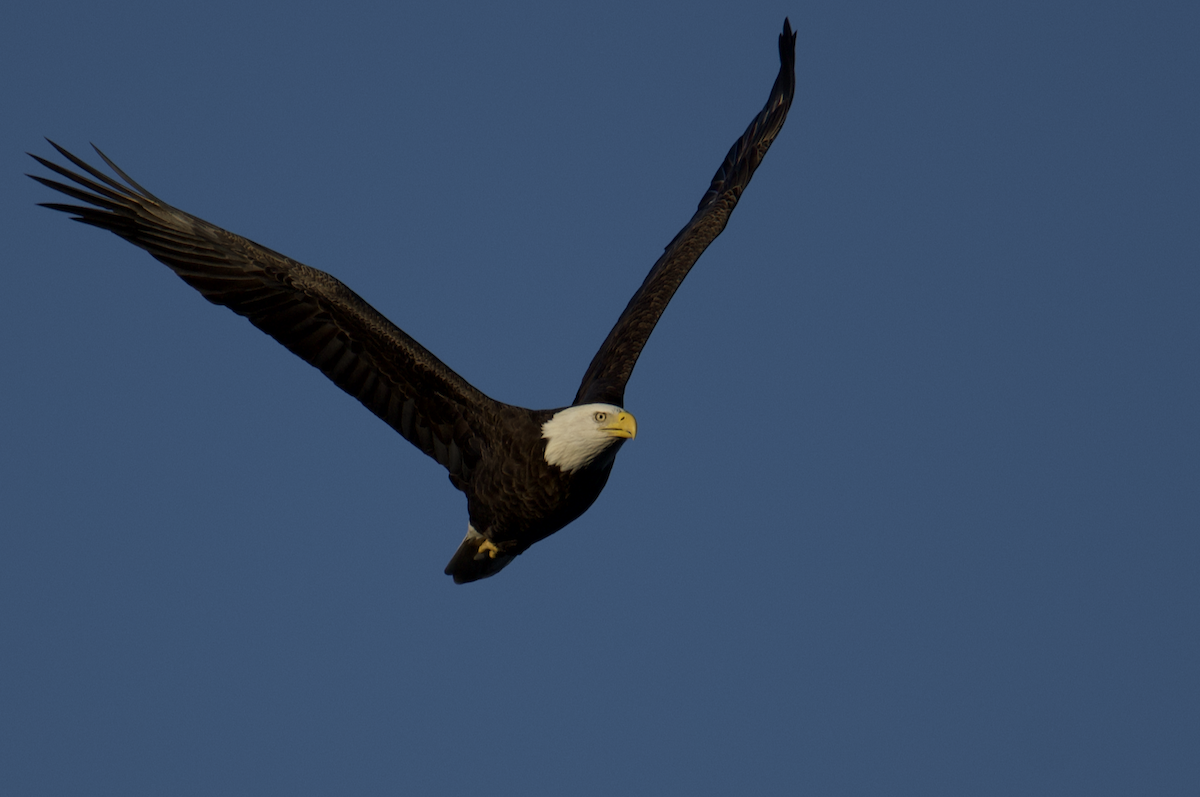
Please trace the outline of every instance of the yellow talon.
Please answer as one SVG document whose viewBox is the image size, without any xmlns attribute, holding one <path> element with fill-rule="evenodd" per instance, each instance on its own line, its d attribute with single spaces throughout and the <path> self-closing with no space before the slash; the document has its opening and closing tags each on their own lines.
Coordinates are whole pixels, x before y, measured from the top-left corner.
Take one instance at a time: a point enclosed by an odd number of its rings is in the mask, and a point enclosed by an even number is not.
<svg viewBox="0 0 1200 797">
<path fill-rule="evenodd" d="M 481 543 L 478 550 L 481 554 L 485 552 L 488 554 L 489 558 L 495 559 L 498 554 L 501 553 L 500 549 L 490 540 L 486 540 Z"/>
</svg>

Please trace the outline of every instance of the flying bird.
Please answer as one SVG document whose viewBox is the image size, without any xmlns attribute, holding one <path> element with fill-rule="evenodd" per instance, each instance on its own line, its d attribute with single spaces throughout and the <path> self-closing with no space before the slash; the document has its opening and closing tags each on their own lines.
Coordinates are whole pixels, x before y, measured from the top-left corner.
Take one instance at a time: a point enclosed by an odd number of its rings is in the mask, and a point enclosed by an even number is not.
<svg viewBox="0 0 1200 797">
<path fill-rule="evenodd" d="M 52 147 L 88 176 L 32 154 L 35 160 L 72 184 L 30 174 L 33 179 L 86 205 L 44 203 L 45 207 L 71 214 L 74 220 L 110 231 L 150 253 L 211 302 L 233 310 L 320 371 L 424 453 L 447 469 L 451 483 L 467 497 L 468 532 L 444 571 L 460 584 L 493 576 L 532 545 L 568 525 L 590 507 L 605 486 L 621 444 L 637 435 L 636 419 L 624 407 L 624 389 L 639 356 L 669 300 L 702 253 L 719 234 L 785 120 L 793 97 L 795 36 L 786 18 L 778 42 L 780 69 L 765 105 L 730 149 L 691 219 L 667 246 L 593 358 L 570 407 L 537 411 L 499 402 L 479 391 L 334 277 L 172 207 L 145 190 L 96 148 L 96 152 L 123 182 L 105 174 L 51 141 Z"/>
</svg>

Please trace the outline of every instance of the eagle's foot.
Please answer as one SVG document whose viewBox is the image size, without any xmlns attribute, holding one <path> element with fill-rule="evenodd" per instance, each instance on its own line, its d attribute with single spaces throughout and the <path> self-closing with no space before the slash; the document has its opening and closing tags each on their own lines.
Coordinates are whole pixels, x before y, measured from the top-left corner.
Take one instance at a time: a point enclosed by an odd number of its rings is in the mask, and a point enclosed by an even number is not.
<svg viewBox="0 0 1200 797">
<path fill-rule="evenodd" d="M 499 555 L 503 553 L 503 548 L 498 546 L 490 540 L 485 539 L 479 546 L 479 554 L 487 554 L 489 558 L 494 559 Z"/>
</svg>

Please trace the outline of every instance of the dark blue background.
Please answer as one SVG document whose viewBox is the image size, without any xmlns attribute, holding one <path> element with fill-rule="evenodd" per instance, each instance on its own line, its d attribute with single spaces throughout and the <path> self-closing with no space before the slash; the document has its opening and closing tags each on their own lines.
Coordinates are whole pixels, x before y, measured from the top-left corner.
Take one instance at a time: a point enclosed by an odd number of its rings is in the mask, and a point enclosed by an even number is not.
<svg viewBox="0 0 1200 797">
<path fill-rule="evenodd" d="M 1200 367 L 1199 13 L 1193 3 L 495 4 L 16 3 L 0 12 L 3 281 L 0 476 L 0 791 L 13 795 L 402 794 L 1195 794 L 1200 787 Z M 466 528 L 465 504 L 439 469 L 313 370 L 124 242 L 33 206 L 55 197 L 23 176 L 46 134 L 82 154 L 93 140 L 147 188 L 180 207 L 338 276 L 480 388 L 499 399 L 536 408 L 568 403 L 594 350 L 663 247 L 689 217 L 726 150 L 764 101 L 777 69 L 776 36 L 786 13 L 798 31 L 798 90 L 790 118 L 726 230 L 682 287 L 647 348 L 626 394 L 641 428 L 595 508 L 490 581 L 458 588 L 440 572 Z"/>
</svg>

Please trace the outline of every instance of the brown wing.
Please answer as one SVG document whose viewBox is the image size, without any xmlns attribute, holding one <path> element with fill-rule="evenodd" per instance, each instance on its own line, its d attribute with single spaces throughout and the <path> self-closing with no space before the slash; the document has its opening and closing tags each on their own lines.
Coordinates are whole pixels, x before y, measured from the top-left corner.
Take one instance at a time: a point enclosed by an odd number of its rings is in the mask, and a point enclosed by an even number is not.
<svg viewBox="0 0 1200 797">
<path fill-rule="evenodd" d="M 73 219 L 110 231 L 152 254 L 211 302 L 230 308 L 320 371 L 421 450 L 447 468 L 455 482 L 468 479 L 479 453 L 490 411 L 497 403 L 477 390 L 335 278 L 168 205 L 141 187 L 99 151 L 95 151 L 127 184 L 120 183 L 50 141 L 59 153 L 96 180 L 31 154 L 40 164 L 73 182 L 73 186 L 31 174 L 34 179 L 90 206 L 44 203 L 46 207 L 75 215 Z"/>
<path fill-rule="evenodd" d="M 786 18 L 778 42 L 781 67 L 765 106 L 753 120 L 741 138 L 732 146 L 692 218 L 670 243 L 629 303 L 590 364 L 575 398 L 574 404 L 602 402 L 623 406 L 625 386 L 647 340 L 674 293 L 702 253 L 723 230 L 744 189 L 785 121 L 795 90 L 794 60 L 795 36 Z"/>
</svg>

